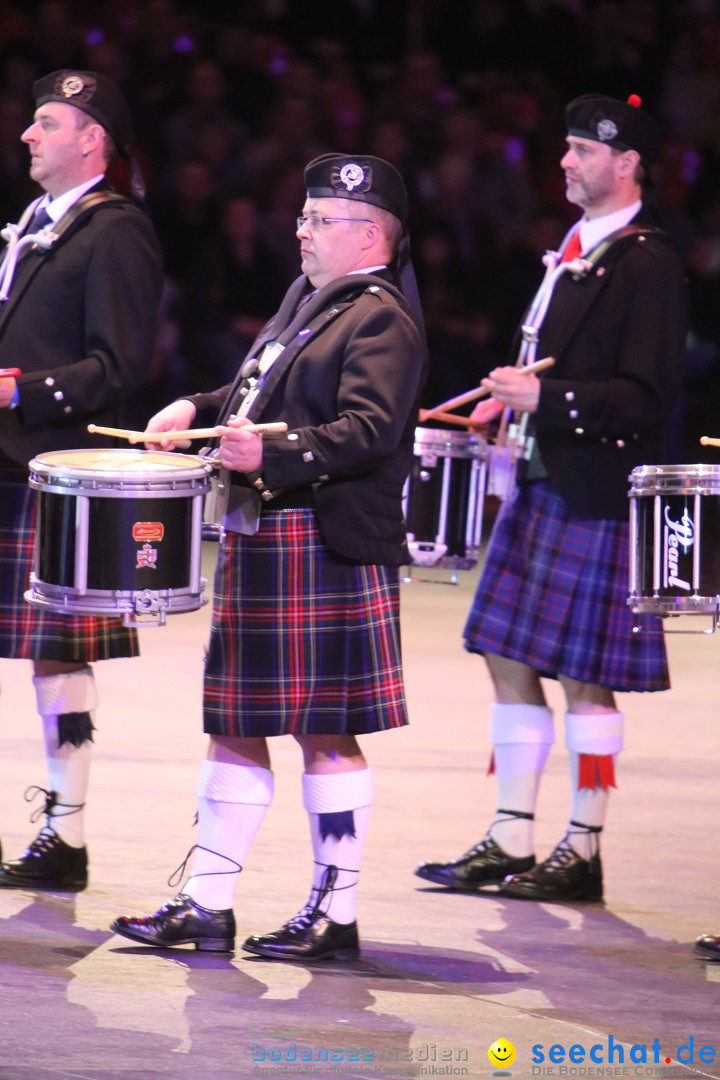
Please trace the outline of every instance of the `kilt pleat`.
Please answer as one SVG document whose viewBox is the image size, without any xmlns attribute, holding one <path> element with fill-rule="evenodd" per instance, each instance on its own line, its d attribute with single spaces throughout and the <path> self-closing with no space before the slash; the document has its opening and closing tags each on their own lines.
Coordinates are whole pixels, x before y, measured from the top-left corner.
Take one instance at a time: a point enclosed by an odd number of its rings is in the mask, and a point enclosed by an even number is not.
<svg viewBox="0 0 720 1080">
<path fill-rule="evenodd" d="M 494 526 L 483 570 L 463 634 L 468 651 L 495 654 L 529 665 L 547 677 L 563 676 L 620 691 L 659 691 L 670 687 L 661 619 L 652 615 L 637 616 L 628 606 L 629 525 L 623 521 L 574 519 L 565 504 L 546 481 L 520 486 L 511 501 L 504 505 Z M 643 627 L 642 632 L 632 632 L 635 624 Z"/>
<path fill-rule="evenodd" d="M 241 536 L 228 532 L 220 549 L 215 578 L 212 623 L 204 680 L 204 729 L 209 734 L 260 737 L 287 734 L 360 734 L 402 726 L 408 722 L 401 666 L 398 570 L 390 567 L 354 564 L 333 553 L 323 542 L 312 511 L 290 510 L 263 515 L 257 535 Z"/>
<path fill-rule="evenodd" d="M 140 654 L 136 630 L 123 626 L 121 618 L 56 614 L 36 607 L 25 600 L 23 595 L 28 586 L 34 558 L 36 500 L 35 491 L 25 484 L 0 481 L 0 600 L 0 655 L 7 658 L 56 660 L 66 662 L 89 662 L 120 657 L 131 657 Z"/>
</svg>

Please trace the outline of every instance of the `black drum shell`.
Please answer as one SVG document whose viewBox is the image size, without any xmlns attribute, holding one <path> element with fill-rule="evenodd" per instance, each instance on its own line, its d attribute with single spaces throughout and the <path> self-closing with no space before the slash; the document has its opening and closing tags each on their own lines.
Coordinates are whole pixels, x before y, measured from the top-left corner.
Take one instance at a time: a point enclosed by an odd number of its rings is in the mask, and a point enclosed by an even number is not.
<svg viewBox="0 0 720 1080">
<path fill-rule="evenodd" d="M 136 611 L 191 611 L 207 602 L 202 593 L 206 582 L 200 576 L 203 501 L 209 489 L 213 466 L 201 458 L 172 453 L 137 450 L 81 450 L 52 452 L 36 457 L 30 464 L 30 484 L 37 492 L 34 569 L 26 599 L 38 606 L 65 613 L 116 615 Z"/>
<path fill-rule="evenodd" d="M 697 464 L 639 466 L 630 474 L 630 573 L 628 602 L 636 611 L 660 614 L 711 614 L 717 611 L 720 600 L 720 466 Z"/>
</svg>

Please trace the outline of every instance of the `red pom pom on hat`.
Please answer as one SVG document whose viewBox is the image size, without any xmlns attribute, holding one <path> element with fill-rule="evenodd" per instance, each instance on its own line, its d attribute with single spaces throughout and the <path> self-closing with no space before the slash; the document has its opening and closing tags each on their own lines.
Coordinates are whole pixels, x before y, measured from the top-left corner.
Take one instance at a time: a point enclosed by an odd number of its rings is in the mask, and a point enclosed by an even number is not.
<svg viewBox="0 0 720 1080">
<path fill-rule="evenodd" d="M 631 94 L 627 99 L 627 103 L 631 106 L 635 108 L 640 108 L 642 105 L 642 100 L 640 96 L 636 94 Z"/>
</svg>

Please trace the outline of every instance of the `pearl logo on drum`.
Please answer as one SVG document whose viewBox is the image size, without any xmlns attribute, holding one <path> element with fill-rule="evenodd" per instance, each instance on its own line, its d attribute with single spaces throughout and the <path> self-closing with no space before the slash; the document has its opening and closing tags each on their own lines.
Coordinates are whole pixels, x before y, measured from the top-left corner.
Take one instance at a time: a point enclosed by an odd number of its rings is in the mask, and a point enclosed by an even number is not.
<svg viewBox="0 0 720 1080">
<path fill-rule="evenodd" d="M 694 544 L 694 524 L 686 508 L 679 521 L 674 521 L 670 516 L 669 507 L 665 506 L 664 549 L 664 586 L 679 588 L 689 592 L 692 585 L 680 576 L 680 560 L 681 554 L 687 554 Z"/>
<path fill-rule="evenodd" d="M 163 539 L 165 530 L 163 522 L 157 521 L 138 521 L 133 524 L 132 531 L 132 537 L 135 542 L 158 542 Z"/>
</svg>

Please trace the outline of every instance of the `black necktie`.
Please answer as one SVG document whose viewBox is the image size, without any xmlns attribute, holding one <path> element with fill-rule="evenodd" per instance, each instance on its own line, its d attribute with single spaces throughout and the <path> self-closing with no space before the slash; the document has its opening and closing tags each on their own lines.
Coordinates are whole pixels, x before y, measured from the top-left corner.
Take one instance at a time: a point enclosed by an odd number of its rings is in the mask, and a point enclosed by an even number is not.
<svg viewBox="0 0 720 1080">
<path fill-rule="evenodd" d="M 312 299 L 317 295 L 318 289 L 314 289 L 302 297 L 297 306 L 296 314 Z"/>
</svg>

